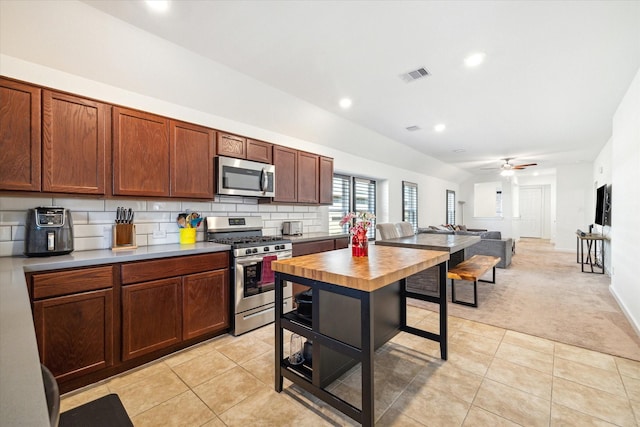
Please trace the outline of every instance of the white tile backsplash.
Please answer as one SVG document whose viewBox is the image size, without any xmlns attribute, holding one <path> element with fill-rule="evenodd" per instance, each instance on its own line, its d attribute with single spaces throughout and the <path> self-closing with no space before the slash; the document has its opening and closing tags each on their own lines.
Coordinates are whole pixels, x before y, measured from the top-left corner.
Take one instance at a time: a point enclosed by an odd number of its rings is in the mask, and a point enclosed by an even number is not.
<svg viewBox="0 0 640 427">
<path fill-rule="evenodd" d="M 61 206 L 72 211 L 105 211 L 105 200 L 82 199 L 62 198 L 54 198 L 52 203 L 56 206 Z M 35 207 L 34 205 L 29 207 Z"/>
<path fill-rule="evenodd" d="M 43 206 L 53 206 L 53 198 L 35 197 L 0 197 L 0 211 L 25 211 L 31 208 Z"/>
<path fill-rule="evenodd" d="M 11 226 L 0 226 L 0 241 L 11 241 L 12 239 L 12 233 Z"/>
<path fill-rule="evenodd" d="M 24 249 L 25 222 L 27 210 L 39 206 L 61 206 L 70 210 L 74 225 L 74 251 L 111 248 L 112 232 L 117 207 L 132 208 L 135 212 L 136 242 L 139 247 L 146 246 L 179 243 L 179 234 L 176 219 L 179 213 L 188 209 L 198 212 L 203 216 L 260 216 L 263 220 L 263 233 L 270 235 L 281 234 L 282 222 L 286 220 L 302 220 L 304 233 L 324 231 L 326 208 L 311 206 L 277 205 L 261 204 L 254 198 L 226 196 L 217 196 L 213 202 L 123 200 L 118 199 L 108 200 L 66 198 L 16 197 L 0 197 L 0 256 L 21 256 Z M 196 237 L 196 241 L 206 241 L 206 234 L 203 223 L 199 228 Z M 154 231 L 165 231 L 165 237 L 153 238 Z"/>
</svg>

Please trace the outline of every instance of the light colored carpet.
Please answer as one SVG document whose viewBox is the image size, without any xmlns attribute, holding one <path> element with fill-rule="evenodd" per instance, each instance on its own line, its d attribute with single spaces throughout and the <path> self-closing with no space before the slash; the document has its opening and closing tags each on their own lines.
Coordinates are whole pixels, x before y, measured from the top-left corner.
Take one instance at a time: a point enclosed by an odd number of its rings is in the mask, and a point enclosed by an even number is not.
<svg viewBox="0 0 640 427">
<path fill-rule="evenodd" d="M 496 284 L 478 282 L 478 309 L 451 303 L 450 280 L 447 280 L 449 315 L 475 321 L 605 353 L 640 361 L 640 338 L 622 312 L 609 290 L 610 279 L 607 275 L 582 273 L 574 253 L 558 252 L 548 240 L 532 239 L 521 239 L 516 245 L 516 253 L 513 257 L 511 266 L 506 269 L 496 269 Z M 469 300 L 473 284 L 469 282 L 456 281 L 456 295 L 458 299 Z M 410 304 L 438 311 L 437 305 L 411 299 Z M 491 271 L 484 278 L 491 279 Z"/>
</svg>

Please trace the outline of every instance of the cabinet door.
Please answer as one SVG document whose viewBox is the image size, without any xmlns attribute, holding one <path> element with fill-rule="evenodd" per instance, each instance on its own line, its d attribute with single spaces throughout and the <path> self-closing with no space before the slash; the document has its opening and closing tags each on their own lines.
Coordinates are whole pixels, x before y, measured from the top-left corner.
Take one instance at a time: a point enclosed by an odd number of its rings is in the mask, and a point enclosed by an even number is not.
<svg viewBox="0 0 640 427">
<path fill-rule="evenodd" d="M 217 140 L 217 155 L 245 159 L 246 157 L 246 138 L 235 135 L 228 134 L 222 133 L 218 133 Z"/>
<path fill-rule="evenodd" d="M 230 304 L 229 297 L 230 287 L 228 269 L 190 275 L 183 277 L 183 339 L 190 339 L 211 332 L 224 330 L 230 326 Z"/>
<path fill-rule="evenodd" d="M 105 195 L 107 170 L 110 166 L 110 157 L 108 157 L 108 150 L 110 115 L 110 106 L 98 102 L 44 90 L 43 95 L 43 170 L 42 191 Z"/>
<path fill-rule="evenodd" d="M 181 278 L 171 278 L 162 280 L 130 285 L 122 287 L 122 342 L 123 360 L 128 360 L 181 342 Z"/>
<path fill-rule="evenodd" d="M 328 157 L 321 156 L 319 166 L 319 203 L 331 205 L 333 204 L 333 159 Z"/>
<path fill-rule="evenodd" d="M 53 374 L 59 383 L 113 365 L 114 334 L 113 315 L 113 289 L 108 289 L 36 301 L 33 308 L 35 329 L 41 361 Z"/>
<path fill-rule="evenodd" d="M 169 128 L 167 119 L 157 116 L 123 108 L 113 107 L 113 195 L 151 196 L 169 196 L 170 192 L 169 172 L 170 168 L 169 159 Z"/>
<path fill-rule="evenodd" d="M 170 121 L 170 158 L 171 196 L 179 197 L 214 199 L 214 178 L 213 167 L 215 130 L 175 121 Z"/>
<path fill-rule="evenodd" d="M 350 239 L 347 237 L 343 238 L 340 238 L 335 240 L 335 249 L 341 249 L 348 248 L 349 246 Z"/>
<path fill-rule="evenodd" d="M 246 159 L 263 163 L 272 164 L 273 160 L 273 144 L 266 142 L 249 139 L 247 139 L 246 148 Z"/>
<path fill-rule="evenodd" d="M 319 201 L 319 156 L 315 154 L 303 152 L 299 151 L 298 156 L 297 194 L 297 201 L 301 203 L 312 203 L 317 204 Z"/>
<path fill-rule="evenodd" d="M 0 78 L 0 190 L 41 191 L 41 92 L 39 88 Z"/>
<path fill-rule="evenodd" d="M 273 163 L 275 166 L 275 197 L 272 199 L 276 202 L 297 202 L 297 158 L 297 150 L 275 145 L 273 148 Z"/>
</svg>

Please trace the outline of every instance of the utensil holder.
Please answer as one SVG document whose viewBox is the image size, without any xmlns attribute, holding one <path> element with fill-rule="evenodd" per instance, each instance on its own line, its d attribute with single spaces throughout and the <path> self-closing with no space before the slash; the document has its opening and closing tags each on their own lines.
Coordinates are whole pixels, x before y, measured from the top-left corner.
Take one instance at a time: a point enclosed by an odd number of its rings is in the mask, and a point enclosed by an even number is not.
<svg viewBox="0 0 640 427">
<path fill-rule="evenodd" d="M 113 241 L 112 250 L 125 249 L 133 249 L 137 248 L 136 239 L 135 224 L 117 224 L 113 226 Z"/>
<path fill-rule="evenodd" d="M 196 242 L 196 228 L 180 228 L 179 231 L 180 235 L 179 236 L 179 240 L 180 244 L 195 244 Z"/>
</svg>

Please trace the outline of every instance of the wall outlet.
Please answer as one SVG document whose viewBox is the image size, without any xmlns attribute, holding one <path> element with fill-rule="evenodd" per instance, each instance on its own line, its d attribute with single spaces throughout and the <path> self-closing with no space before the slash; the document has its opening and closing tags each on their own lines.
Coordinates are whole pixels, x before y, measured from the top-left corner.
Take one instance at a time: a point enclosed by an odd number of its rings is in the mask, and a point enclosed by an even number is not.
<svg viewBox="0 0 640 427">
<path fill-rule="evenodd" d="M 154 230 L 153 233 L 153 238 L 158 239 L 166 238 L 166 231 L 164 230 Z"/>
</svg>

